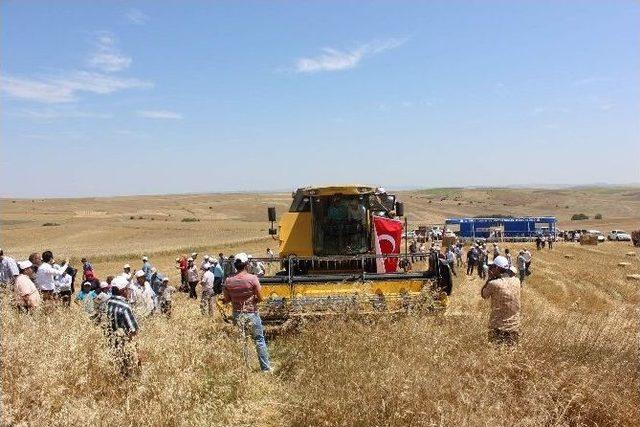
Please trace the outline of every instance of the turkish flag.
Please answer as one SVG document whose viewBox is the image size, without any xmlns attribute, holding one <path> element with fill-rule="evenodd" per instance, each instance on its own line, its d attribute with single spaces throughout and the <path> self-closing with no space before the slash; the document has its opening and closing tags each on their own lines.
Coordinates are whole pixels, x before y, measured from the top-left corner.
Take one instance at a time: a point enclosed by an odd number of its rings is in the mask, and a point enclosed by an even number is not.
<svg viewBox="0 0 640 427">
<path fill-rule="evenodd" d="M 375 237 L 376 255 L 400 254 L 403 225 L 401 221 L 373 215 Z M 390 258 L 377 258 L 377 273 L 383 273 L 396 272 L 398 264 L 398 257 L 392 257 Z"/>
</svg>

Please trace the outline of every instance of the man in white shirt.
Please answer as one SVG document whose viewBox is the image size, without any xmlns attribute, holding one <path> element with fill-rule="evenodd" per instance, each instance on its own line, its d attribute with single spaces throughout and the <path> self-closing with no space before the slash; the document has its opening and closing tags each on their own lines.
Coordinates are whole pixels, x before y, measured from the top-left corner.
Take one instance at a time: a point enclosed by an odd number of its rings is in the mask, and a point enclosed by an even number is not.
<svg viewBox="0 0 640 427">
<path fill-rule="evenodd" d="M 214 274 L 210 269 L 211 265 L 207 263 L 202 267 L 206 270 L 203 274 L 201 279 L 202 291 L 200 307 L 203 315 L 213 315 L 215 294 L 214 293 L 214 286 L 215 278 Z"/>
<path fill-rule="evenodd" d="M 121 276 L 125 278 L 127 281 L 127 282 L 131 283 L 131 280 L 133 275 L 131 272 L 131 268 L 129 264 L 125 264 L 123 267 L 123 273 L 121 273 Z"/>
<path fill-rule="evenodd" d="M 2 249 L 0 249 L 0 283 L 8 284 L 12 285 L 15 281 L 19 273 L 18 265 L 14 259 L 10 257 L 5 255 Z"/>
<path fill-rule="evenodd" d="M 64 265 L 58 268 L 53 268 L 54 259 L 51 251 L 45 251 L 42 255 L 42 263 L 38 268 L 36 275 L 36 282 L 44 301 L 53 299 L 53 294 L 56 287 L 56 280 L 58 276 L 64 275 L 68 267 L 68 260 L 65 260 Z"/>
<path fill-rule="evenodd" d="M 210 260 L 210 256 L 208 255 L 204 255 L 201 265 L 200 269 L 204 271 L 208 269 L 210 266 L 211 265 Z M 207 268 L 204 267 L 207 266 Z"/>
<path fill-rule="evenodd" d="M 133 286 L 133 291 L 130 295 L 130 299 L 134 312 L 138 315 L 144 317 L 151 315 L 155 308 L 154 298 L 155 294 L 150 284 L 146 279 L 146 275 L 144 271 L 140 270 L 135 273 L 136 278 L 136 282 Z M 131 301 L 131 294 L 134 294 L 134 301 Z"/>
<path fill-rule="evenodd" d="M 65 269 L 63 274 L 55 277 L 55 284 L 54 293 L 64 306 L 69 307 L 70 305 L 72 289 L 72 284 L 73 280 L 72 276 L 68 273 L 68 269 Z M 53 268 L 57 270 L 61 268 L 58 264 L 54 264 Z"/>
</svg>

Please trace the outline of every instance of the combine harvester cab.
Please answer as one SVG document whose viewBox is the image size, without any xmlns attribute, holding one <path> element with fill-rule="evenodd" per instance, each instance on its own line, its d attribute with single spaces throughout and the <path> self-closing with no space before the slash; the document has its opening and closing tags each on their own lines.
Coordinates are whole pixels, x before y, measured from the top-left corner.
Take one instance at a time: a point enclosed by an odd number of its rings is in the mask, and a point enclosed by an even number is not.
<svg viewBox="0 0 640 427">
<path fill-rule="evenodd" d="M 290 210 L 281 216 L 277 230 L 275 208 L 269 208 L 270 234 L 279 238 L 279 258 L 267 262 L 278 263 L 280 270 L 274 275 L 260 278 L 265 299 L 259 307 L 264 323 L 277 325 L 305 317 L 319 317 L 337 314 L 363 314 L 406 313 L 420 310 L 431 311 L 446 307 L 452 284 L 451 273 L 448 266 L 435 255 L 429 261 L 430 269 L 423 271 L 412 270 L 406 253 L 407 241 L 402 252 L 402 235 L 407 222 L 400 220 L 404 215 L 404 205 L 380 188 L 361 186 L 333 186 L 327 187 L 301 188 L 294 193 Z"/>
</svg>

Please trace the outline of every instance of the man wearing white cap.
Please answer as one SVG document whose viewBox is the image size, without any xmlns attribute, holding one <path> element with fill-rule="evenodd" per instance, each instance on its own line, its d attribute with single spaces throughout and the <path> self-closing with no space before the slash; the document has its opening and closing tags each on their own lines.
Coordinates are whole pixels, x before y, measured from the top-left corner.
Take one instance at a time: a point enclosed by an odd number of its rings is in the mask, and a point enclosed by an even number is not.
<svg viewBox="0 0 640 427">
<path fill-rule="evenodd" d="M 201 301 L 200 306 L 202 314 L 212 316 L 214 308 L 214 300 L 215 296 L 214 291 L 214 286 L 215 278 L 214 274 L 210 269 L 210 264 L 207 263 L 203 265 L 204 272 L 202 276 L 201 282 L 202 288 Z"/>
<path fill-rule="evenodd" d="M 261 288 L 258 277 L 245 271 L 249 262 L 249 257 L 244 253 L 235 254 L 234 261 L 234 267 L 238 273 L 227 278 L 223 290 L 223 297 L 222 301 L 224 304 L 231 302 L 233 307 L 233 319 L 235 324 L 243 324 L 247 320 L 250 324 L 250 331 L 254 341 L 260 365 L 262 371 L 267 372 L 271 371 L 268 351 L 264 335 L 262 323 L 258 311 L 258 303 L 263 300 Z"/>
<path fill-rule="evenodd" d="M 19 274 L 19 269 L 17 264 L 14 259 L 10 257 L 5 255 L 2 249 L 0 249 L 0 283 L 9 284 L 13 284 L 18 276 Z"/>
<path fill-rule="evenodd" d="M 212 264 L 210 269 L 214 275 L 214 295 L 218 295 L 222 293 L 222 285 L 224 277 L 224 271 L 217 258 L 213 257 L 211 258 Z"/>
<path fill-rule="evenodd" d="M 41 297 L 32 279 L 35 275 L 31 261 L 23 261 L 18 263 L 19 275 L 16 277 L 14 289 L 14 296 L 15 302 L 18 308 L 27 312 L 31 312 L 36 309 L 41 305 Z"/>
<path fill-rule="evenodd" d="M 131 344 L 131 339 L 138 333 L 138 325 L 135 315 L 126 299 L 129 287 L 128 283 L 124 277 L 118 276 L 111 282 L 113 295 L 107 302 L 106 311 L 107 322 L 106 323 L 106 331 L 109 343 L 122 375 L 126 376 L 130 376 L 136 368 L 136 360 L 137 356 L 135 346 Z"/>
<path fill-rule="evenodd" d="M 100 323 L 104 318 L 106 312 L 107 302 L 112 296 L 111 291 L 111 284 L 105 281 L 100 283 L 100 285 L 97 291 L 97 294 L 93 301 L 94 303 L 94 313 L 92 318 L 96 323 Z M 124 276 L 122 275 L 118 277 L 124 278 Z M 113 283 L 114 278 L 110 281 Z"/>
<path fill-rule="evenodd" d="M 187 280 L 189 288 L 189 297 L 193 299 L 197 299 L 196 287 L 199 281 L 199 277 L 198 270 L 194 262 L 194 259 L 190 257 L 187 260 Z"/>
<path fill-rule="evenodd" d="M 505 344 L 509 346 L 517 344 L 519 336 L 520 324 L 521 317 L 520 310 L 520 306 L 521 286 L 518 279 L 510 268 L 508 261 L 504 256 L 499 256 L 489 265 L 488 280 L 481 290 L 481 295 L 483 299 L 490 299 L 491 305 L 491 312 L 489 322 L 489 341 L 496 344 Z"/>
<path fill-rule="evenodd" d="M 154 300 L 155 294 L 150 284 L 146 279 L 145 271 L 140 270 L 135 273 L 136 278 L 136 282 L 132 287 L 132 293 L 135 293 L 135 297 L 134 308 L 140 316 L 145 317 L 153 313 L 155 307 Z"/>
</svg>

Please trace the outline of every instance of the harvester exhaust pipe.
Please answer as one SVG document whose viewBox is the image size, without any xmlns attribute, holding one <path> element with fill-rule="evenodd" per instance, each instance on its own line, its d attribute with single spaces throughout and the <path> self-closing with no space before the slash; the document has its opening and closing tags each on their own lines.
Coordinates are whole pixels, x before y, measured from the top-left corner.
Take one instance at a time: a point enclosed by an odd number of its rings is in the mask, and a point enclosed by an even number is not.
<svg viewBox="0 0 640 427">
<path fill-rule="evenodd" d="M 271 224 L 269 230 L 269 235 L 275 236 L 277 234 L 277 230 L 274 225 L 277 220 L 276 213 L 276 208 L 274 207 L 268 207 L 268 220 L 269 220 Z"/>
<path fill-rule="evenodd" d="M 400 217 L 404 217 L 404 227 L 405 239 L 404 262 L 407 263 L 409 262 L 408 253 L 408 239 L 406 238 L 406 234 L 408 230 L 408 222 L 406 216 L 404 216 L 404 203 L 399 201 L 395 203 L 396 216 Z"/>
</svg>

